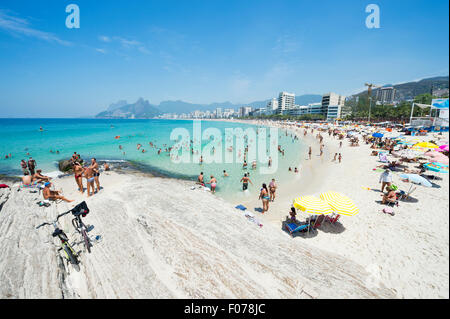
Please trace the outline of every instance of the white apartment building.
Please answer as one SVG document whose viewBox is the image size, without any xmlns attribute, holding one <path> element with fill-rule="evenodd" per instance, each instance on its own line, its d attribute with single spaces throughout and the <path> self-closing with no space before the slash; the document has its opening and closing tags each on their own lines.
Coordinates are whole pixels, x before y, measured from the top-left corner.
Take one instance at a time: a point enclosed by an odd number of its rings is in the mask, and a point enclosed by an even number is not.
<svg viewBox="0 0 450 319">
<path fill-rule="evenodd" d="M 252 107 L 248 106 L 242 106 L 244 107 L 240 107 L 239 112 L 239 117 L 241 117 L 248 116 L 252 111 Z"/>
<path fill-rule="evenodd" d="M 222 118 L 223 115 L 222 108 L 216 108 L 216 113 L 215 111 L 216 118 Z"/>
<path fill-rule="evenodd" d="M 379 89 L 378 88 L 376 98 L 378 102 L 380 102 L 383 104 L 394 104 L 396 92 L 396 89 L 393 87 L 383 87 Z"/>
<path fill-rule="evenodd" d="M 321 106 L 320 113 L 326 116 L 327 120 L 331 120 L 342 117 L 341 116 L 341 112 L 342 108 L 345 104 L 345 96 L 330 92 L 323 95 L 322 100 Z"/>
<path fill-rule="evenodd" d="M 295 94 L 293 93 L 284 92 L 280 92 L 278 100 L 278 103 L 277 114 L 283 114 L 287 113 L 288 110 L 294 108 L 295 102 Z"/>
<path fill-rule="evenodd" d="M 273 99 L 269 101 L 266 107 L 267 110 L 270 111 L 268 110 L 276 111 L 278 108 L 278 100 L 275 98 L 273 98 Z"/>
</svg>

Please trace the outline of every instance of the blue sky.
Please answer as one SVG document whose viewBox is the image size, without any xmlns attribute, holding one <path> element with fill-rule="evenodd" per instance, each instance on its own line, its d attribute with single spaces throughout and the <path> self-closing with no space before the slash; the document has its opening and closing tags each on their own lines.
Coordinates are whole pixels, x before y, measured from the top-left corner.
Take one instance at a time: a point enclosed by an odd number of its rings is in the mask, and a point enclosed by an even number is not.
<svg viewBox="0 0 450 319">
<path fill-rule="evenodd" d="M 404 82 L 437 75 L 448 75 L 449 64 L 449 30 L 448 1 L 367 0 L 335 1 L 271 1 L 255 0 L 235 1 L 207 0 L 173 1 L 131 0 L 97 1 L 83 0 L 59 1 L 0 0 L 0 117 L 66 117 L 91 115 L 103 110 L 111 103 L 124 99 L 130 102 L 142 97 L 155 104 L 165 100 L 182 100 L 194 103 L 224 102 L 243 103 L 275 97 L 282 90 L 302 94 L 322 94 L 330 91 L 347 95 L 361 91 L 366 81 L 380 84 Z M 367 14 L 364 9 L 370 2 L 380 6 L 381 29 L 368 29 L 365 25 Z M 80 7 L 81 29 L 68 29 L 65 25 L 67 4 L 75 3 Z"/>
</svg>

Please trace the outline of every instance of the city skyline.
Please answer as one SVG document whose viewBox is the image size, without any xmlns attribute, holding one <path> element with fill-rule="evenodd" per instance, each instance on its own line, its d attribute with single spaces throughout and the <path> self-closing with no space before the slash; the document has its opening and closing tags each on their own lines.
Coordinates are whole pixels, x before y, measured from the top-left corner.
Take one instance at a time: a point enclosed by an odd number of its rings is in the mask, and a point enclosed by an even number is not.
<svg viewBox="0 0 450 319">
<path fill-rule="evenodd" d="M 396 84 L 439 75 L 448 75 L 448 1 L 436 1 L 431 5 L 425 1 L 396 2 L 378 1 L 381 14 L 381 29 L 369 29 L 365 26 L 367 1 L 348 1 L 339 3 L 313 4 L 303 1 L 213 2 L 166 3 L 134 1 L 93 2 L 73 1 L 80 7 L 81 29 L 67 29 L 64 24 L 67 14 L 64 9 L 70 2 L 56 4 L 50 1 L 31 3 L 24 1 L 5 2 L 0 5 L 0 78 L 0 117 L 23 116 L 88 116 L 100 111 L 115 101 L 122 100 L 133 101 L 142 96 L 153 104 L 168 100 L 180 100 L 196 104 L 204 104 L 229 101 L 234 104 L 243 104 L 272 98 L 279 92 L 284 91 L 302 94 L 322 94 L 332 91 L 347 96 L 363 91 L 365 81 L 381 84 Z"/>
</svg>

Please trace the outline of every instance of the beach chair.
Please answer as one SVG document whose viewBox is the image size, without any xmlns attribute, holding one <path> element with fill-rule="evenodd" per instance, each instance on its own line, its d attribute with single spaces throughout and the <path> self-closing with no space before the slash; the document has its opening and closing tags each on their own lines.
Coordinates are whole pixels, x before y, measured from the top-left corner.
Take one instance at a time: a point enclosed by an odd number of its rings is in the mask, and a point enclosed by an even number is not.
<svg viewBox="0 0 450 319">
<path fill-rule="evenodd" d="M 307 231 L 309 225 L 307 224 L 299 225 L 295 223 L 286 223 L 285 225 L 285 229 L 292 235 L 290 236 L 294 236 L 294 233 L 302 231 Z"/>
<path fill-rule="evenodd" d="M 333 225 L 339 220 L 340 216 L 339 214 L 335 214 L 333 213 L 331 217 L 327 215 L 326 214 L 325 220 L 329 222 Z"/>
<path fill-rule="evenodd" d="M 316 229 L 321 226 L 321 225 L 325 220 L 326 219 L 325 215 L 321 214 L 323 215 L 318 216 L 311 224 L 311 228 L 314 229 Z"/>
<path fill-rule="evenodd" d="M 411 187 L 407 193 L 406 193 L 403 191 L 400 192 L 397 197 L 399 201 L 400 200 L 407 200 L 412 193 L 418 188 L 416 187 L 412 188 Z"/>
</svg>

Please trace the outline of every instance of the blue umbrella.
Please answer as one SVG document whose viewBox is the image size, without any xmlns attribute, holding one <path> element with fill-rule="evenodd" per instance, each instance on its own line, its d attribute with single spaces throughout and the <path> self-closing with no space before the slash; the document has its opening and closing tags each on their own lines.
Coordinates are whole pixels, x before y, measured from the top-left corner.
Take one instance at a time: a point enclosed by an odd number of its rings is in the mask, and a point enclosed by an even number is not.
<svg viewBox="0 0 450 319">
<path fill-rule="evenodd" d="M 421 185 L 427 187 L 432 187 L 432 183 L 430 182 L 425 178 L 419 175 L 415 174 L 402 174 L 398 176 L 400 177 L 400 178 L 408 180 L 410 182 Z"/>
<path fill-rule="evenodd" d="M 380 133 L 374 133 L 372 136 L 376 138 L 382 138 L 384 135 Z"/>
</svg>

